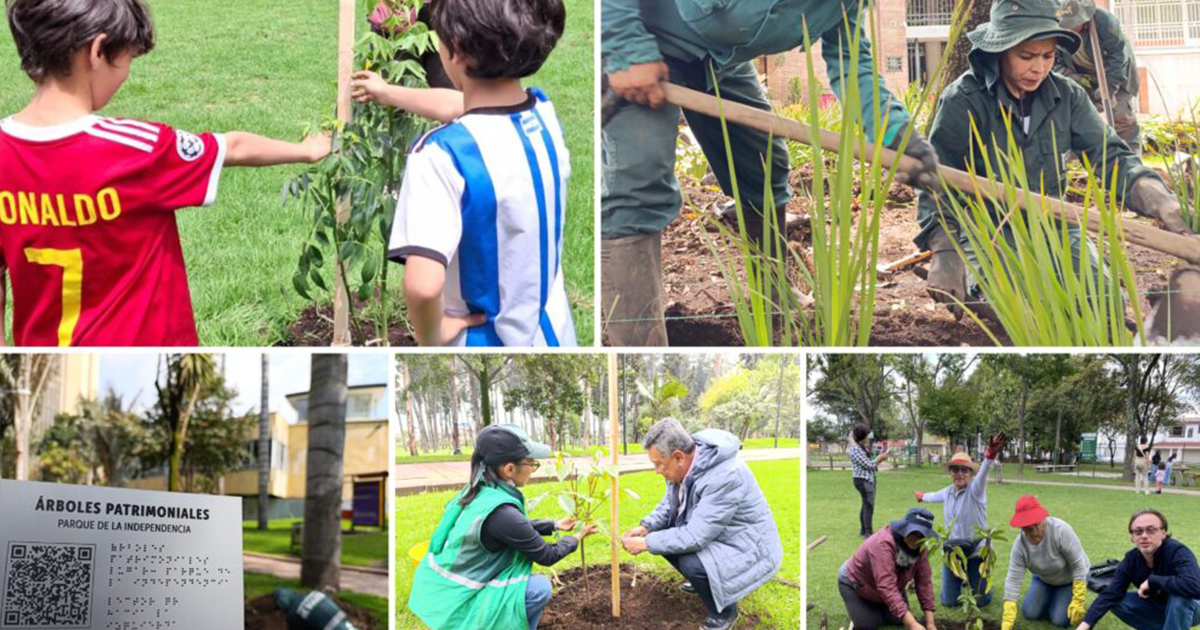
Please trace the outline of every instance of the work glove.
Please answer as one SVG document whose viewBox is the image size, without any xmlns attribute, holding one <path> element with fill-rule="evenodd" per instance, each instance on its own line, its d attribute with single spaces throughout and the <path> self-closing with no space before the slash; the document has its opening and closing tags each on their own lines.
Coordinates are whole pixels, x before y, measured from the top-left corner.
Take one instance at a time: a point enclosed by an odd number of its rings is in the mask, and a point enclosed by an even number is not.
<svg viewBox="0 0 1200 630">
<path fill-rule="evenodd" d="M 918 491 L 914 491 L 914 495 L 918 503 L 919 502 L 923 502 L 923 498 L 925 493 Z"/>
<path fill-rule="evenodd" d="M 985 452 L 985 459 L 991 460 L 997 458 L 1005 443 L 1006 439 L 1002 431 L 1001 432 L 992 437 Z"/>
<path fill-rule="evenodd" d="M 966 302 L 968 297 L 967 291 L 965 261 L 954 246 L 950 236 L 943 228 L 937 227 L 929 239 L 932 256 L 927 282 L 929 295 L 935 302 L 944 303 L 957 320 L 961 319 L 964 313 L 958 302 Z"/>
<path fill-rule="evenodd" d="M 1134 183 L 1126 201 L 1127 205 L 1137 213 L 1158 220 L 1166 230 L 1181 234 L 1193 234 L 1182 219 L 1180 203 L 1175 196 L 1159 178 L 1149 176 L 1140 178 Z"/>
<path fill-rule="evenodd" d="M 903 154 L 918 159 L 920 165 L 908 171 L 901 169 L 897 170 L 896 181 L 919 187 L 932 193 L 937 193 L 941 190 L 938 175 L 938 159 L 934 147 L 914 129 Z M 897 132 L 889 148 L 897 150 L 902 142 L 910 124 L 905 122 Z"/>
<path fill-rule="evenodd" d="M 1002 619 L 1001 624 L 1001 630 L 1013 630 L 1017 616 L 1017 602 L 1006 600 L 1003 605 Z"/>
<path fill-rule="evenodd" d="M 1072 587 L 1072 598 L 1067 610 L 1068 614 L 1068 620 L 1072 626 L 1078 626 L 1084 619 L 1087 609 L 1085 605 L 1086 587 L 1086 582 L 1083 580 L 1074 580 Z"/>
</svg>

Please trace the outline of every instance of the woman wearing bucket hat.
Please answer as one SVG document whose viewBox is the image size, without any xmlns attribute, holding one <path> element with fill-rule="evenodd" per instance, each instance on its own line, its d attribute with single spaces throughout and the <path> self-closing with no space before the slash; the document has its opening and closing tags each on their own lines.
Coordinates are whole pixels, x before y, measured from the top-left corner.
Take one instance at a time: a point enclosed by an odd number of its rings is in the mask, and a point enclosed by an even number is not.
<svg viewBox="0 0 1200 630">
<path fill-rule="evenodd" d="M 953 483 L 942 490 L 928 493 L 914 492 L 918 501 L 944 503 L 944 521 L 952 524 L 949 540 L 944 542 L 947 547 L 962 547 L 968 558 L 967 572 L 970 586 L 976 597 L 977 605 L 984 608 L 992 601 L 992 594 L 990 590 L 985 591 L 980 574 L 981 560 L 978 556 L 979 544 L 974 535 L 976 527 L 988 529 L 986 487 L 988 474 L 1005 442 L 1003 432 L 992 437 L 986 450 L 982 466 L 975 463 L 966 452 L 957 452 L 945 465 Z M 943 566 L 942 577 L 941 602 L 948 606 L 957 605 L 963 584 L 951 571 L 949 567 Z"/>
<path fill-rule="evenodd" d="M 932 512 L 922 508 L 911 508 L 903 518 L 872 534 L 840 568 L 838 574 L 838 588 L 854 627 L 858 630 L 875 630 L 883 626 L 901 626 L 911 630 L 936 630 L 932 572 L 923 541 L 934 536 Z M 906 592 L 910 582 L 915 586 L 918 601 L 924 613 L 924 625 L 918 621 L 909 607 Z"/>
<path fill-rule="evenodd" d="M 1012 630 L 1016 622 L 1018 597 L 1027 570 L 1033 574 L 1030 585 L 1021 606 L 1021 615 L 1028 620 L 1048 619 L 1052 624 L 1062 627 L 1079 624 L 1084 617 L 1087 573 L 1090 565 L 1079 539 L 1068 523 L 1050 515 L 1034 496 L 1026 495 L 1018 499 L 1009 525 L 1022 530 L 1012 548 L 1005 586 L 1005 599 L 1002 616 L 1002 630 Z"/>
<path fill-rule="evenodd" d="M 1135 154 L 1141 155 L 1141 134 L 1136 115 L 1135 104 L 1140 94 L 1140 78 L 1132 44 L 1122 31 L 1116 16 L 1104 8 L 1097 8 L 1093 0 L 1064 0 L 1059 25 L 1080 34 L 1084 42 L 1074 53 L 1062 51 L 1057 58 L 1054 70 L 1083 86 L 1099 111 L 1103 111 L 1102 96 L 1100 89 L 1099 72 L 1104 70 L 1114 121 L 1114 130 Z M 1099 63 L 1093 59 L 1093 47 L 1090 43 L 1093 32 L 1098 41 L 1101 57 Z"/>
<path fill-rule="evenodd" d="M 526 517 L 525 499 L 519 488 L 525 485 L 543 458 L 552 456 L 549 446 L 530 440 L 524 430 L 515 424 L 492 425 L 479 432 L 471 460 L 471 479 L 467 486 L 447 504 L 443 516 L 431 539 L 428 552 L 416 570 L 407 606 L 433 630 L 475 630 L 483 627 L 499 630 L 534 630 L 551 595 L 549 579 L 531 574 L 532 562 L 549 567 L 576 550 L 581 540 L 597 531 L 595 524 L 584 530 L 577 539 L 569 535 L 550 545 L 541 538 L 556 531 L 574 530 L 575 520 L 531 520 Z"/>
<path fill-rule="evenodd" d="M 1062 197 L 1067 191 L 1065 153 L 1085 154 L 1105 186 L 1115 178 L 1116 198 L 1138 214 L 1157 219 L 1171 232 L 1189 233 L 1180 215 L 1180 204 L 1160 178 L 1137 157 L 1100 116 L 1079 84 L 1052 72 L 1057 45 L 1071 54 L 1081 46 L 1080 35 L 1059 26 L 1060 8 L 1058 0 L 998 0 L 991 5 L 990 20 L 970 33 L 969 69 L 942 93 L 929 137 L 943 165 L 967 171 L 974 164 L 982 164 L 983 156 L 993 164 L 1006 163 L 1009 134 L 1023 154 L 1026 181 L 1050 198 Z M 975 264 L 975 255 L 968 236 L 959 229 L 948 200 L 921 190 L 918 197 L 918 219 L 922 229 L 914 240 L 921 249 L 934 253 L 928 278 L 931 298 L 951 305 L 977 298 L 972 275 L 966 273 L 966 264 Z M 1069 227 L 1076 269 L 1080 266 L 1083 239 L 1078 227 Z M 994 216 L 1004 215 L 1003 210 L 990 206 Z M 1005 237 L 1015 239 L 1006 224 Z M 957 306 L 950 309 L 961 316 Z"/>
</svg>

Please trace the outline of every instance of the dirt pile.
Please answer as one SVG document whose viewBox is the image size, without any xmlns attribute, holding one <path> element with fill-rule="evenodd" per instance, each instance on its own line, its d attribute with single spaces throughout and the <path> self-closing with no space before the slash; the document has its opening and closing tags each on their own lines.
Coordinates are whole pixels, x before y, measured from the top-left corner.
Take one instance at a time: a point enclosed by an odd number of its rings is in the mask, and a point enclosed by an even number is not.
<svg viewBox="0 0 1200 630">
<path fill-rule="evenodd" d="M 244 624 L 245 630 L 287 630 L 287 613 L 277 607 L 273 595 L 268 594 L 253 599 L 246 602 Z M 334 598 L 339 606 L 349 617 L 353 625 L 359 630 L 384 630 L 387 626 L 378 624 L 373 616 L 367 612 L 344 601 Z"/>
</svg>

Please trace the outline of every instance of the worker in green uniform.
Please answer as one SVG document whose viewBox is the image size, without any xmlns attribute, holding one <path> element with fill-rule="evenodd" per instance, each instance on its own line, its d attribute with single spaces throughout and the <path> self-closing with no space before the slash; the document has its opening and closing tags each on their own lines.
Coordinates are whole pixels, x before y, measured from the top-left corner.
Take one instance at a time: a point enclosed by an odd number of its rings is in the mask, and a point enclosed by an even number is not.
<svg viewBox="0 0 1200 630">
<path fill-rule="evenodd" d="M 1059 0 L 999 0 L 991 6 L 990 20 L 968 34 L 971 45 L 969 70 L 948 86 L 941 96 L 929 137 L 943 165 L 970 172 L 972 163 L 982 163 L 983 152 L 994 165 L 1008 152 L 1007 119 L 1012 121 L 1012 136 L 1023 154 L 1026 179 L 1047 197 L 1060 198 L 1066 191 L 1065 153 L 1072 151 L 1086 156 L 1103 182 L 1112 182 L 1112 169 L 1116 167 L 1116 197 L 1136 213 L 1159 220 L 1170 232 L 1189 233 L 1180 215 L 1180 203 L 1155 173 L 1143 163 L 1102 119 L 1079 84 L 1051 71 L 1057 45 L 1073 54 L 1082 43 L 1079 35 L 1058 25 Z M 966 272 L 966 263 L 975 264 L 975 256 L 966 234 L 959 230 L 948 200 L 918 191 L 918 220 L 922 229 L 914 241 L 923 250 L 933 250 L 928 280 L 930 296 L 949 305 L 957 317 L 962 315 L 955 301 L 979 300 L 974 283 Z M 1081 259 L 1081 235 L 1078 227 L 1069 228 L 1077 270 Z M 966 254 L 966 261 L 953 247 L 956 239 Z M 974 123 L 985 146 L 981 146 L 971 129 Z M 1013 240 L 1010 228 L 1005 226 L 1006 238 Z"/>
<path fill-rule="evenodd" d="M 559 531 L 572 531 L 577 524 L 574 518 L 528 520 L 524 497 L 519 488 L 525 485 L 540 464 L 537 460 L 551 456 L 549 446 L 532 441 L 520 426 L 509 424 L 490 425 L 477 434 L 469 484 L 445 506 L 442 518 L 429 543 L 428 552 L 415 570 L 408 606 L 431 630 L 535 630 L 551 596 L 551 583 L 544 575 L 532 575 L 532 563 L 550 566 L 577 550 L 583 539 L 599 530 L 595 524 L 585 527 L 578 537 L 568 536 L 549 544 L 540 537 Z"/>
<path fill-rule="evenodd" d="M 1141 155 L 1141 133 L 1136 114 L 1136 105 L 1140 89 L 1140 81 L 1132 45 L 1124 34 L 1115 16 L 1106 9 L 1096 7 L 1093 0 L 1065 0 L 1061 12 L 1060 25 L 1079 34 L 1084 41 L 1073 54 L 1060 49 L 1054 70 L 1081 84 L 1099 111 L 1103 112 L 1098 73 L 1099 66 L 1104 68 L 1113 115 L 1113 125 L 1118 135 L 1134 153 Z M 1098 39 L 1103 64 L 1095 63 L 1091 42 L 1092 30 Z"/>
<path fill-rule="evenodd" d="M 852 0 L 602 0 L 602 48 L 604 68 L 611 89 L 626 99 L 649 107 L 628 106 L 620 109 L 602 129 L 602 313 L 607 319 L 605 330 L 611 345 L 630 346 L 667 345 L 662 303 L 661 232 L 681 210 L 681 196 L 674 168 L 680 109 L 666 104 L 659 82 L 668 81 L 715 95 L 764 110 L 771 110 L 751 60 L 763 55 L 783 52 L 803 46 L 805 24 L 812 42 L 819 42 L 833 92 L 842 97 L 852 57 L 847 33 L 860 33 L 860 4 Z M 749 235 L 761 239 L 765 162 L 771 160 L 771 190 L 781 231 L 785 224 L 784 209 L 789 199 L 787 150 L 783 139 L 729 124 L 729 137 Z M 898 147 L 910 119 L 901 101 L 890 94 L 874 70 L 870 43 L 861 36 L 857 56 L 860 104 L 869 137 L 880 131 L 885 146 Z M 720 120 L 686 111 L 684 115 L 724 192 L 732 191 Z M 928 142 L 913 132 L 905 153 L 918 158 L 919 167 L 897 178 L 924 186 L 936 183 L 936 155 Z M 886 124 L 874 129 L 876 107 Z"/>
</svg>

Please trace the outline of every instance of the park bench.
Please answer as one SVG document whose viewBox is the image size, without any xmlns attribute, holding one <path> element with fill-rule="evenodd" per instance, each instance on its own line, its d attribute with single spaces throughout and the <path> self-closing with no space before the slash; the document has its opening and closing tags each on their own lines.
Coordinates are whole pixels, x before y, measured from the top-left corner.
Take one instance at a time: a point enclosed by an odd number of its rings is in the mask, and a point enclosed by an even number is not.
<svg viewBox="0 0 1200 630">
<path fill-rule="evenodd" d="M 1184 472 L 1180 473 L 1182 480 L 1181 486 L 1187 486 L 1200 485 L 1200 470 L 1195 472 Z"/>
<path fill-rule="evenodd" d="M 1035 471 L 1041 473 L 1052 473 L 1061 471 L 1062 472 L 1073 472 L 1077 466 L 1073 465 L 1062 465 L 1040 464 L 1035 466 Z"/>
</svg>

